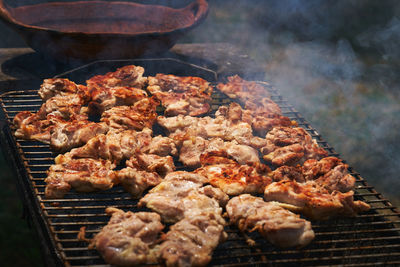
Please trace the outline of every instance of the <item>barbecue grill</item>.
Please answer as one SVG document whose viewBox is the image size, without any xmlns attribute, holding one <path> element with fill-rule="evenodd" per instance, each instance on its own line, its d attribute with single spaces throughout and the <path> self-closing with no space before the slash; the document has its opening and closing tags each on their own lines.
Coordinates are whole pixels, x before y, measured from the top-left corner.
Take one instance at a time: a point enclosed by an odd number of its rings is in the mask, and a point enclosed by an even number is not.
<svg viewBox="0 0 400 267">
<path fill-rule="evenodd" d="M 16 90 L 1 94 L 0 99 L 2 121 L 1 142 L 11 166 L 16 172 L 23 200 L 37 230 L 47 257 L 46 260 L 49 265 L 82 266 L 102 266 L 106 264 L 97 251 L 89 248 L 87 242 L 78 240 L 78 235 L 85 226 L 87 238 L 92 238 L 110 219 L 105 213 L 105 208 L 111 206 L 126 210 L 138 211 L 137 202 L 119 186 L 106 191 L 91 193 L 77 193 L 72 190 L 62 199 L 45 199 L 44 194 L 46 172 L 56 156 L 47 145 L 39 142 L 16 139 L 13 134 L 12 120 L 17 113 L 24 110 L 36 112 L 42 104 L 36 90 Z M 394 206 L 371 186 L 353 169 L 349 168 L 350 172 L 356 179 L 355 199 L 364 201 L 371 205 L 371 210 L 354 218 L 339 218 L 326 221 L 311 221 L 316 236 L 311 244 L 301 249 L 280 249 L 270 244 L 256 233 L 242 234 L 233 226 L 227 226 L 226 230 L 229 236 L 226 242 L 220 244 L 214 252 L 210 266 L 257 266 L 276 265 L 293 266 L 357 266 L 400 265 L 400 213 Z M 157 73 L 168 73 L 177 75 L 198 76 L 216 84 L 223 77 L 208 69 L 175 59 L 163 58 L 159 59 L 97 61 L 57 76 L 67 78 L 82 84 L 88 77 L 114 70 L 118 67 L 130 64 L 143 66 L 146 71 L 145 76 Z M 258 82 L 269 91 L 273 99 L 281 108 L 284 115 L 295 121 L 310 133 L 315 140 L 332 156 L 339 156 L 335 151 L 305 119 L 272 87 L 267 82 Z M 228 104 L 232 101 L 225 95 L 215 90 L 213 97 L 211 115 L 219 106 Z M 255 241 L 255 245 L 250 246 L 247 241 L 249 237 Z"/>
</svg>

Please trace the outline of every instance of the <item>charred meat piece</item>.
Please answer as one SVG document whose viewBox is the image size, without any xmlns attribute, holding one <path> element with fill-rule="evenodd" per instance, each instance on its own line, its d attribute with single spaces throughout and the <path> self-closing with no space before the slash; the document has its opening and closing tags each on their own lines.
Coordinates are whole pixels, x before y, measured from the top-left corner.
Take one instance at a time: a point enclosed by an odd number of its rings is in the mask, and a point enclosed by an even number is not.
<svg viewBox="0 0 400 267">
<path fill-rule="evenodd" d="M 200 190 L 207 181 L 206 178 L 198 174 L 181 171 L 176 171 L 168 174 L 161 183 L 149 191 L 150 192 L 139 201 L 139 206 L 145 206 L 160 214 L 164 222 L 176 222 L 186 217 L 195 215 L 204 212 L 212 213 L 221 216 L 222 210 L 219 205 L 221 199 L 222 192 L 209 194 L 209 190 Z"/>
<path fill-rule="evenodd" d="M 229 142 L 225 142 L 219 138 L 214 138 L 210 140 L 207 140 L 201 137 L 195 137 L 193 136 L 182 142 L 180 150 L 179 160 L 186 166 L 194 168 L 201 166 L 200 159 L 202 154 L 218 151 L 225 154 L 227 158 L 233 159 L 240 164 L 255 163 L 259 163 L 258 151 L 251 147 L 246 145 L 240 145 L 235 141 Z"/>
<path fill-rule="evenodd" d="M 304 182 L 306 181 L 303 174 L 302 169 L 300 165 L 296 165 L 298 166 L 282 166 L 276 169 L 269 174 L 269 175 L 275 182 L 283 180 L 293 180 L 299 182 Z"/>
<path fill-rule="evenodd" d="M 319 147 L 317 143 L 303 128 L 297 127 L 274 127 L 266 136 L 267 143 L 261 150 L 264 160 L 270 162 L 276 166 L 289 165 L 294 165 L 298 163 L 301 163 L 308 159 L 320 159 L 327 156 L 328 154 L 323 148 Z"/>
<path fill-rule="evenodd" d="M 311 223 L 301 218 L 297 215 L 283 208 L 276 202 L 266 202 L 262 200 L 262 198 L 255 197 L 248 194 L 244 194 L 233 198 L 227 204 L 226 209 L 231 223 L 236 224 L 241 231 L 253 231 L 257 230 L 261 235 L 274 245 L 285 248 L 286 247 L 301 247 L 307 245 L 313 240 L 315 235 L 311 227 Z"/>
<path fill-rule="evenodd" d="M 97 85 L 90 87 L 92 100 L 89 104 L 90 113 L 94 115 L 100 115 L 105 111 L 110 109 L 114 107 L 127 105 L 128 106 L 132 105 L 139 101 L 147 98 L 147 93 L 143 90 L 138 88 L 128 87 L 108 87 L 104 85 Z"/>
<path fill-rule="evenodd" d="M 126 165 L 133 168 L 140 169 L 150 172 L 155 172 L 162 177 L 175 170 L 175 167 L 172 156 L 166 156 L 162 157 L 155 154 L 147 154 L 138 152 L 134 155 L 128 160 L 126 161 Z"/>
<path fill-rule="evenodd" d="M 57 95 L 46 100 L 42 105 L 37 114 L 40 119 L 46 119 L 47 116 L 50 115 L 58 116 L 64 120 L 74 120 L 79 119 L 77 120 L 87 119 L 87 111 L 86 107 L 83 107 L 84 102 L 82 98 L 78 95 L 74 94 L 70 94 L 66 95 Z"/>
<path fill-rule="evenodd" d="M 151 141 L 152 130 L 146 128 L 139 132 L 134 130 L 116 131 L 110 131 L 106 134 L 99 134 L 88 141 L 87 144 L 81 147 L 73 149 L 69 152 L 63 155 L 56 156 L 56 162 L 64 158 L 100 158 L 109 160 L 118 164 L 122 159 L 128 159 L 143 148 L 149 145 Z"/>
<path fill-rule="evenodd" d="M 361 212 L 367 211 L 371 208 L 369 205 L 361 201 L 354 201 L 353 196 L 354 192 L 350 191 L 346 193 L 342 193 L 338 191 L 330 192 L 313 181 L 310 181 L 306 183 L 297 183 L 296 181 L 286 180 L 272 183 L 265 188 L 264 197 L 266 201 L 277 201 L 283 203 L 290 204 L 285 207 L 301 213 L 312 219 L 323 220 L 338 216 L 355 216 Z"/>
<path fill-rule="evenodd" d="M 353 189 L 355 184 L 355 179 L 352 175 L 348 173 L 348 165 L 343 163 L 339 158 L 333 157 L 327 157 L 318 161 L 314 159 L 307 160 L 304 164 L 302 168 L 304 176 L 306 180 L 315 180 L 315 182 L 326 189 L 330 192 L 336 190 L 341 192 L 345 192 L 349 191 Z"/>
<path fill-rule="evenodd" d="M 271 183 L 273 181 L 267 175 L 270 170 L 267 166 L 259 163 L 252 164 L 254 165 L 241 165 L 237 163 L 229 163 L 227 164 L 217 164 L 204 166 L 196 170 L 196 172 L 208 178 L 210 184 L 221 189 L 224 192 L 229 195 L 238 195 L 246 193 L 260 193 L 264 191 L 265 186 Z"/>
<path fill-rule="evenodd" d="M 165 108 L 165 114 L 168 116 L 175 116 L 180 114 L 187 115 L 196 116 L 204 114 L 209 111 L 210 107 L 212 88 L 206 80 L 198 77 L 181 77 L 173 75 L 158 74 L 154 77 L 148 77 L 148 85 L 147 89 L 158 99 Z"/>
<path fill-rule="evenodd" d="M 147 189 L 155 186 L 159 184 L 162 180 L 161 176 L 157 173 L 138 169 L 136 168 L 127 167 L 115 172 L 118 180 L 122 185 L 126 191 L 132 195 L 135 198 L 141 197 L 143 192 Z"/>
<path fill-rule="evenodd" d="M 99 134 L 103 134 L 107 132 L 109 128 L 105 123 L 97 123 L 84 120 L 73 120 L 75 121 L 59 122 L 51 129 L 50 143 L 50 147 L 55 151 L 60 152 L 64 152 L 68 151 L 72 148 L 81 146 L 85 144 L 92 138 Z"/>
<path fill-rule="evenodd" d="M 212 213 L 201 213 L 194 216 L 187 217 L 171 226 L 170 230 L 163 238 L 163 242 L 160 246 L 160 262 L 167 266 L 205 266 L 212 260 L 212 253 L 219 243 L 224 241 L 228 235 L 224 231 L 224 220 L 220 217 Z"/>
<path fill-rule="evenodd" d="M 107 225 L 102 228 L 100 232 L 95 235 L 90 244 L 90 248 L 95 247 L 100 253 L 106 262 L 113 265 L 122 266 L 137 266 L 145 264 L 155 264 L 159 255 L 157 246 L 160 238 L 161 232 L 164 227 L 160 221 L 160 216 L 152 212 L 125 212 L 119 209 L 113 208 L 107 208 L 106 213 L 112 216 Z"/>
<path fill-rule="evenodd" d="M 130 106 L 117 106 L 107 110 L 102 114 L 101 121 L 105 122 L 110 128 L 127 130 L 131 129 L 136 130 L 141 130 L 146 127 L 151 128 L 157 117 L 156 108 L 158 102 L 151 98 L 145 98 Z"/>
<path fill-rule="evenodd" d="M 41 119 L 37 114 L 26 111 L 22 111 L 17 114 L 14 118 L 13 122 L 17 129 L 15 132 L 15 136 L 18 138 L 30 140 L 36 140 L 45 143 L 49 144 L 50 142 L 52 129 L 60 122 L 66 122 L 57 116 L 52 115 L 48 115 L 46 119 Z"/>
<path fill-rule="evenodd" d="M 103 75 L 98 75 L 94 76 L 88 80 L 87 79 L 87 84 L 89 88 L 91 88 L 97 85 L 108 87 L 110 88 L 115 87 L 131 87 L 143 89 L 147 81 L 147 77 L 143 77 L 144 71 L 143 67 L 131 65 L 127 65 L 117 69 L 115 72 L 110 72 Z"/>
<path fill-rule="evenodd" d="M 72 188 L 79 192 L 90 192 L 100 190 L 105 190 L 111 188 L 115 182 L 115 174 L 113 170 L 116 166 L 109 161 L 94 159 L 69 159 L 50 166 L 47 177 L 45 180 L 46 184 L 45 193 L 46 198 L 61 198 Z"/>
<path fill-rule="evenodd" d="M 242 102 L 246 102 L 253 99 L 258 98 L 270 98 L 270 94 L 268 92 L 263 86 L 256 82 L 252 81 L 247 81 L 243 79 L 237 75 L 228 77 L 228 81 L 225 85 L 221 83 L 217 85 L 217 88 L 231 98 L 241 100 Z"/>
<path fill-rule="evenodd" d="M 52 97 L 57 96 L 64 96 L 70 94 L 75 94 L 80 96 L 84 101 L 84 102 L 88 102 L 90 97 L 89 91 L 86 86 L 82 85 L 75 84 L 75 83 L 67 79 L 61 78 L 53 78 L 51 79 L 44 79 L 44 80 L 38 92 L 39 96 L 45 101 Z"/>
</svg>

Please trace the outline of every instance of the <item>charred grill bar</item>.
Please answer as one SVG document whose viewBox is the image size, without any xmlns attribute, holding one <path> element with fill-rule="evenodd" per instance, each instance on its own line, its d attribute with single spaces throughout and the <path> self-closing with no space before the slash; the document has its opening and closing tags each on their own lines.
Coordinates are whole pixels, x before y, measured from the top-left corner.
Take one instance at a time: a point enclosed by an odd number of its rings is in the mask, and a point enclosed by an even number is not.
<svg viewBox="0 0 400 267">
<path fill-rule="evenodd" d="M 86 237 L 91 238 L 108 222 L 109 218 L 104 209 L 110 206 L 125 210 L 138 210 L 136 201 L 119 186 L 106 191 L 87 194 L 69 192 L 63 199 L 49 200 L 44 197 L 46 172 L 54 160 L 55 155 L 50 151 L 49 146 L 38 142 L 15 139 L 10 127 L 13 117 L 20 111 L 37 111 L 42 103 L 35 89 L 27 91 L 11 91 L 1 95 L 1 108 L 4 121 L 1 141 L 12 167 L 16 170 L 21 192 L 29 212 L 43 242 L 42 246 L 49 255 L 47 259 L 49 265 L 60 264 L 74 266 L 98 266 L 106 264 L 96 250 L 89 249 L 86 242 L 77 239 L 82 227 L 86 227 Z M 269 243 L 256 233 L 245 236 L 238 231 L 234 225 L 226 228 L 229 235 L 227 241 L 219 245 L 215 251 L 210 266 L 262 266 L 266 265 L 305 266 L 309 265 L 316 266 L 361 266 L 394 265 L 400 264 L 400 214 L 396 208 L 370 185 L 357 173 L 350 168 L 350 173 L 356 177 L 355 199 L 364 201 L 371 205 L 371 210 L 354 218 L 341 218 L 325 221 L 312 222 L 316 237 L 312 243 L 301 249 L 278 249 Z M 95 74 L 110 71 L 119 66 L 130 64 L 142 65 L 150 73 L 169 73 L 178 75 L 199 76 L 215 83 L 219 77 L 212 71 L 181 61 L 169 59 L 154 59 L 152 60 L 124 61 L 106 61 L 93 63 L 60 75 L 78 83 Z M 281 108 L 284 115 L 298 122 L 299 126 L 305 128 L 331 156 L 338 156 L 334 149 L 328 145 L 308 122 L 267 83 L 260 82 L 271 94 L 273 99 Z M 229 104 L 231 100 L 216 90 L 213 94 L 212 114 L 221 105 Z M 254 246 L 248 246 L 247 237 L 256 241 Z"/>
</svg>

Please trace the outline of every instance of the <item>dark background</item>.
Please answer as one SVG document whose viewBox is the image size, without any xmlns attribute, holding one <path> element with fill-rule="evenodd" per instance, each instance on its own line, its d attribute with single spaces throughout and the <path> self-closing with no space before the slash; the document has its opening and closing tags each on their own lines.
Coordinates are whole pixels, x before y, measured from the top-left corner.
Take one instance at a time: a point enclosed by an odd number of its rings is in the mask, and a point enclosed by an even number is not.
<svg viewBox="0 0 400 267">
<path fill-rule="evenodd" d="M 400 145 L 399 140 L 400 118 L 400 5 L 400 1 L 350 0 L 277 0 L 231 1 L 215 0 L 210 2 L 210 13 L 205 22 L 187 35 L 179 42 L 228 42 L 237 46 L 250 56 L 265 74 L 265 79 L 271 82 L 304 116 L 341 155 L 353 168 L 395 204 L 400 204 Z M 0 204 L 0 261 L 3 266 L 41 266 L 42 262 L 35 235 L 22 218 L 22 206 L 17 195 L 13 173 L 0 155 L 0 193 L 2 197 Z M 10 29 L 0 23 L 0 48 L 25 47 L 24 41 Z M 182 6 L 191 1 L 163 1 L 163 3 L 177 7 Z M 36 3 L 45 1 L 18 1 L 9 1 L 14 6 L 26 3 Z M 140 1 L 148 3 L 158 3 L 162 1 Z"/>
</svg>

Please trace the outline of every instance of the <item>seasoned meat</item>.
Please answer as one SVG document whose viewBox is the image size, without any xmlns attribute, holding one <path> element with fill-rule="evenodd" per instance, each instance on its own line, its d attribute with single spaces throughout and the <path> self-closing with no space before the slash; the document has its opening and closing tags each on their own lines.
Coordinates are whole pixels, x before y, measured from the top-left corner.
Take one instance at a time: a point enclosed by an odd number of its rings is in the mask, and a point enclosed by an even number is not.
<svg viewBox="0 0 400 267">
<path fill-rule="evenodd" d="M 57 96 L 64 96 L 70 94 L 74 94 L 79 95 L 86 103 L 90 97 L 89 91 L 86 86 L 82 85 L 75 84 L 75 83 L 67 79 L 61 78 L 54 78 L 52 79 L 45 79 L 39 89 L 38 93 L 44 102 L 45 101 L 52 97 Z"/>
<path fill-rule="evenodd" d="M 303 128 L 297 127 L 274 127 L 266 136 L 267 143 L 261 150 L 264 160 L 265 160 L 277 166 L 288 165 L 294 165 L 298 163 L 301 163 L 308 159 L 320 159 L 327 156 L 328 154 L 323 148 L 319 147 L 317 143 Z"/>
<path fill-rule="evenodd" d="M 306 181 L 303 174 L 302 169 L 300 165 L 296 165 L 298 166 L 282 166 L 276 169 L 270 173 L 270 177 L 275 181 L 288 180 L 293 180 L 299 182 L 304 182 Z"/>
<path fill-rule="evenodd" d="M 247 81 L 243 79 L 237 75 L 228 77 L 228 81 L 226 84 L 218 83 L 217 88 L 231 98 L 240 100 L 244 102 L 251 100 L 255 98 L 268 98 L 271 96 L 266 89 L 260 84 L 253 81 Z"/>
<path fill-rule="evenodd" d="M 199 213 L 204 212 L 213 213 L 220 216 L 222 212 L 222 210 L 219 205 L 222 192 L 210 194 L 208 190 L 200 190 L 207 181 L 206 178 L 198 174 L 181 171 L 176 171 L 168 174 L 161 183 L 149 191 L 150 192 L 139 201 L 139 206 L 145 206 L 160 214 L 164 222 L 176 222 L 188 216 L 193 216 Z M 213 199 L 214 195 L 217 199 Z"/>
<path fill-rule="evenodd" d="M 112 161 L 118 164 L 121 160 L 129 158 L 142 148 L 148 146 L 151 141 L 152 130 L 146 128 L 139 132 L 134 130 L 116 131 L 110 131 L 106 134 L 99 134 L 88 141 L 87 144 L 81 147 L 73 149 L 64 155 L 57 155 L 56 162 L 61 158 L 100 158 Z"/>
<path fill-rule="evenodd" d="M 163 242 L 160 246 L 160 262 L 166 266 L 205 266 L 212 260 L 212 253 L 219 243 L 224 241 L 228 235 L 224 231 L 224 221 L 221 217 L 211 213 L 201 213 L 183 219 L 170 227 L 170 231 L 163 237 Z"/>
<path fill-rule="evenodd" d="M 129 167 L 140 169 L 150 172 L 155 172 L 162 177 L 175 170 L 175 167 L 172 156 L 166 156 L 162 157 L 154 154 L 146 154 L 138 152 L 128 160 L 126 161 L 126 165 Z"/>
<path fill-rule="evenodd" d="M 41 119 L 37 114 L 26 111 L 22 111 L 17 114 L 14 118 L 13 122 L 16 127 L 15 136 L 18 138 L 30 140 L 35 140 L 49 144 L 51 137 L 51 130 L 60 122 L 65 122 L 60 117 L 52 115 L 48 115 L 46 119 Z"/>
<path fill-rule="evenodd" d="M 131 129 L 136 130 L 141 130 L 145 128 L 151 128 L 157 117 L 156 108 L 158 102 L 151 98 L 145 98 L 130 106 L 119 106 L 113 107 L 107 110 L 102 114 L 101 121 L 105 122 L 110 128 L 127 130 Z"/>
<path fill-rule="evenodd" d="M 229 195 L 239 195 L 245 193 L 260 193 L 264 191 L 265 186 L 273 181 L 267 175 L 270 170 L 267 166 L 259 163 L 254 164 L 254 166 L 246 165 L 241 165 L 237 163 L 229 163 L 227 164 L 217 164 L 204 166 L 196 170 L 196 172 L 208 178 L 210 184 L 221 189 L 224 192 Z"/>
<path fill-rule="evenodd" d="M 115 165 L 106 160 L 90 159 L 65 159 L 65 161 L 61 161 L 54 165 L 50 166 L 47 177 L 45 180 L 46 184 L 45 193 L 46 198 L 61 198 L 72 188 L 80 192 L 89 192 L 108 189 L 112 187 L 116 181 L 114 171 Z"/>
<path fill-rule="evenodd" d="M 362 201 L 354 201 L 353 196 L 354 192 L 350 191 L 346 193 L 342 193 L 338 191 L 330 192 L 313 181 L 311 181 L 304 183 L 299 183 L 295 181 L 287 180 L 282 180 L 282 181 L 272 183 L 265 188 L 264 195 L 265 200 L 270 201 L 278 201 L 278 202 L 290 204 L 288 207 L 294 210 L 302 213 L 310 218 L 315 219 L 322 220 L 337 216 L 354 216 L 361 212 L 369 210 L 370 206 Z"/>
<path fill-rule="evenodd" d="M 37 114 L 40 119 L 46 119 L 48 115 L 52 115 L 57 116 L 64 120 L 72 120 L 77 119 L 79 120 L 83 119 L 87 119 L 87 112 L 86 108 L 82 106 L 84 102 L 82 98 L 78 95 L 74 94 L 70 94 L 66 95 L 57 95 L 48 99 L 45 103 L 43 103 Z"/>
<path fill-rule="evenodd" d="M 89 88 L 91 88 L 97 85 L 104 86 L 109 88 L 116 87 L 123 87 L 123 86 L 143 89 L 147 81 L 147 77 L 143 77 L 144 71 L 143 67 L 131 65 L 127 65 L 117 69 L 116 71 L 107 73 L 104 75 L 97 75 L 93 77 L 86 81 Z"/>
<path fill-rule="evenodd" d="M 104 85 L 96 85 L 90 88 L 92 101 L 89 104 L 90 113 L 94 115 L 99 115 L 108 110 L 114 107 L 127 105 L 129 106 L 139 101 L 147 98 L 147 94 L 144 90 L 136 88 L 130 87 L 113 87 L 109 88 Z"/>
<path fill-rule="evenodd" d="M 241 231 L 253 231 L 257 230 L 261 235 L 274 245 L 285 248 L 286 247 L 301 247 L 307 245 L 313 240 L 315 235 L 311 227 L 311 223 L 301 218 L 297 215 L 283 208 L 276 202 L 266 202 L 262 200 L 262 198 L 255 197 L 248 194 L 244 194 L 233 198 L 229 201 L 226 207 L 227 213 L 230 219 L 230 222 L 236 224 Z"/>
<path fill-rule="evenodd" d="M 143 192 L 150 187 L 153 187 L 159 184 L 162 180 L 161 176 L 157 173 L 138 169 L 129 167 L 127 167 L 115 172 L 118 180 L 122 185 L 126 191 L 132 195 L 135 198 L 141 197 Z"/>
<path fill-rule="evenodd" d="M 210 107 L 212 88 L 207 81 L 198 77 L 180 77 L 172 75 L 158 74 L 154 77 L 148 77 L 149 84 L 147 89 L 158 99 L 160 100 L 165 109 L 165 114 L 168 116 L 175 116 L 180 114 L 185 115 L 198 116 L 206 113 L 209 111 Z"/>
<path fill-rule="evenodd" d="M 63 152 L 69 151 L 72 148 L 81 146 L 85 144 L 92 138 L 99 134 L 103 134 L 107 132 L 109 128 L 105 123 L 97 123 L 84 120 L 73 120 L 75 121 L 59 122 L 51 129 L 50 142 L 50 146 L 54 151 Z"/>
<path fill-rule="evenodd" d="M 339 158 L 333 157 L 327 157 L 318 161 L 314 159 L 307 160 L 304 164 L 302 168 L 303 173 L 306 180 L 313 180 L 321 186 L 325 188 L 331 192 L 335 190 L 342 192 L 346 192 L 353 189 L 355 184 L 355 178 L 351 175 L 347 173 L 348 165 L 343 163 Z"/>
<path fill-rule="evenodd" d="M 157 245 L 160 238 L 161 232 L 164 227 L 160 221 L 160 216 L 152 212 L 125 212 L 119 209 L 113 208 L 107 208 L 106 213 L 112 216 L 107 225 L 102 228 L 100 232 L 95 235 L 91 242 L 90 248 L 95 247 L 100 253 L 106 262 L 113 265 L 122 266 L 137 266 L 145 264 L 153 264 L 157 263 L 157 259 L 159 254 Z"/>
<path fill-rule="evenodd" d="M 178 155 L 178 151 L 174 140 L 168 137 L 164 137 L 164 136 L 159 135 L 157 136 L 152 138 L 152 139 L 148 146 L 144 147 L 142 150 L 143 153 L 150 154 L 155 154 L 163 157 L 169 155 L 176 156 Z"/>
</svg>

